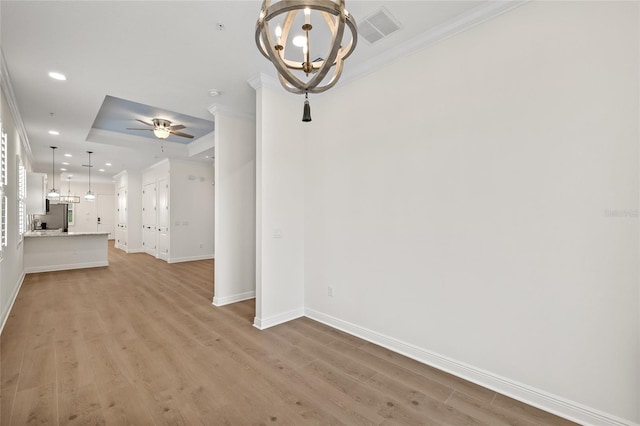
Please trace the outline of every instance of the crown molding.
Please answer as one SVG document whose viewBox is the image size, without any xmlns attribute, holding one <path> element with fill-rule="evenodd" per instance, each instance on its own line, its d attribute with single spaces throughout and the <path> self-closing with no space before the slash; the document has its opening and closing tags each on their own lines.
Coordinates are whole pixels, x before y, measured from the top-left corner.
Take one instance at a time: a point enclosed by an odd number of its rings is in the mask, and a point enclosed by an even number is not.
<svg viewBox="0 0 640 426">
<path fill-rule="evenodd" d="M 282 89 L 282 87 L 278 80 L 270 75 L 261 72 L 253 77 L 247 80 L 249 85 L 256 90 L 266 87 L 273 89 Z"/>
<path fill-rule="evenodd" d="M 213 104 L 207 109 L 214 117 L 218 114 L 220 114 L 250 121 L 255 121 L 256 118 L 255 115 L 250 113 L 231 108 L 225 105 L 217 104 Z M 214 121 L 214 127 L 216 124 L 214 119 Z"/>
<path fill-rule="evenodd" d="M 14 121 L 21 140 L 21 143 L 27 155 L 29 162 L 33 163 L 33 155 L 26 130 L 17 104 L 5 58 L 2 50 L 0 47 L 0 84 Z"/>
<path fill-rule="evenodd" d="M 345 65 L 345 70 L 337 86 L 341 86 L 372 73 L 396 61 L 465 31 L 518 7 L 531 0 L 490 0 L 448 21 L 373 58 L 349 68 Z"/>
</svg>

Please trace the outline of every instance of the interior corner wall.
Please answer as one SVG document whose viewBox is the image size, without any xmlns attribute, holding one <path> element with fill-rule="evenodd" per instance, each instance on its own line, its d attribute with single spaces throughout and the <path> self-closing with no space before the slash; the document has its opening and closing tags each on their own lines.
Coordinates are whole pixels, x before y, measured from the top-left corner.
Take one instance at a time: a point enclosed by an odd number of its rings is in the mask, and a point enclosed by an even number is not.
<svg viewBox="0 0 640 426">
<path fill-rule="evenodd" d="M 255 143 L 256 133 L 255 120 L 238 117 L 222 112 L 215 112 L 215 136 L 214 199 L 215 207 L 214 234 L 215 242 L 214 295 L 213 304 L 219 306 L 255 297 L 255 207 L 256 203 L 255 192 Z"/>
<path fill-rule="evenodd" d="M 3 247 L 2 254 L 3 258 L 0 262 L 0 331 L 1 331 L 9 315 L 11 307 L 15 299 L 24 278 L 23 245 L 19 238 L 18 232 L 17 201 L 17 180 L 18 176 L 16 162 L 16 156 L 20 156 L 25 167 L 30 168 L 26 152 L 24 152 L 19 133 L 5 97 L 4 91 L 0 91 L 1 97 L 0 112 L 3 130 L 7 135 L 7 185 L 4 189 L 8 204 L 7 217 L 7 246 Z"/>
<path fill-rule="evenodd" d="M 275 325 L 303 315 L 304 299 L 304 176 L 305 124 L 300 121 L 302 110 L 302 98 L 263 84 L 257 91 L 257 129 L 257 233 L 255 242 L 257 253 L 257 292 L 255 326 L 261 329 Z"/>
<path fill-rule="evenodd" d="M 310 316 L 375 339 L 427 362 L 448 366 L 457 374 L 466 372 L 498 390 L 522 389 L 525 400 L 538 394 L 537 406 L 557 401 L 556 411 L 567 416 L 565 402 L 598 424 L 627 424 L 640 422 L 639 233 L 639 2 L 530 2 L 492 20 L 312 100 L 315 127 L 306 140 L 305 209 L 305 308 Z M 284 127 L 271 112 L 273 138 Z"/>
<path fill-rule="evenodd" d="M 171 217 L 169 262 L 207 259 L 214 258 L 214 202 L 213 169 L 212 165 L 171 159 L 170 164 L 170 211 Z"/>
</svg>

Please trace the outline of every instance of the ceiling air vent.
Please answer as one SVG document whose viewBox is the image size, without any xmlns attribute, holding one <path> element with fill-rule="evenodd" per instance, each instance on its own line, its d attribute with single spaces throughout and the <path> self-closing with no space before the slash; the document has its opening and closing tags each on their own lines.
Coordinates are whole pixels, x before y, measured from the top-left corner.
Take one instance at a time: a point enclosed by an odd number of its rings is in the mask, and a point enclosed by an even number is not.
<svg viewBox="0 0 640 426">
<path fill-rule="evenodd" d="M 361 36 L 370 43 L 372 44 L 400 29 L 400 24 L 389 12 L 386 8 L 382 7 L 381 9 L 361 22 L 358 23 L 358 31 Z"/>
</svg>

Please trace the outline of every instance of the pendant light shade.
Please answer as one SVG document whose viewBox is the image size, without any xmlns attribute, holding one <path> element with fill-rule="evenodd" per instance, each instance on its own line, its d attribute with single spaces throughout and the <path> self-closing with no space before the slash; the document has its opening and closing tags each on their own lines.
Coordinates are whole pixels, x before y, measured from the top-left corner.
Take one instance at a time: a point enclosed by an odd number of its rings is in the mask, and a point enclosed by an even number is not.
<svg viewBox="0 0 640 426">
<path fill-rule="evenodd" d="M 55 150 L 58 147 L 52 146 L 49 147 L 52 149 L 52 186 L 50 190 L 49 190 L 47 194 L 47 198 L 50 200 L 56 201 L 60 199 L 60 194 L 55 188 Z"/>
<path fill-rule="evenodd" d="M 170 129 L 165 127 L 157 127 L 153 129 L 153 132 L 156 137 L 160 139 L 165 139 L 169 137 L 170 133 Z"/>
<path fill-rule="evenodd" d="M 89 155 L 89 164 L 85 166 L 89 168 L 89 188 L 87 192 L 85 193 L 84 198 L 85 200 L 90 202 L 95 200 L 96 196 L 95 195 L 91 190 L 91 167 L 92 169 L 91 161 L 91 157 L 92 151 L 86 151 Z"/>
</svg>

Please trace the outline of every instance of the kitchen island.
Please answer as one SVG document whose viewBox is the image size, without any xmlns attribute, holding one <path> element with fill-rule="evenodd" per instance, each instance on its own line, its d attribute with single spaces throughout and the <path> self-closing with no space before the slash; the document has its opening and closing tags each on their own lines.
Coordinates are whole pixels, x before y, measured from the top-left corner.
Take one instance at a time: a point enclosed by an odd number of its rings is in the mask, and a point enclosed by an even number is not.
<svg viewBox="0 0 640 426">
<path fill-rule="evenodd" d="M 32 231 L 24 234 L 24 268 L 26 273 L 33 273 L 77 269 L 108 266 L 108 232 L 63 232 L 51 230 L 41 231 Z"/>
</svg>

